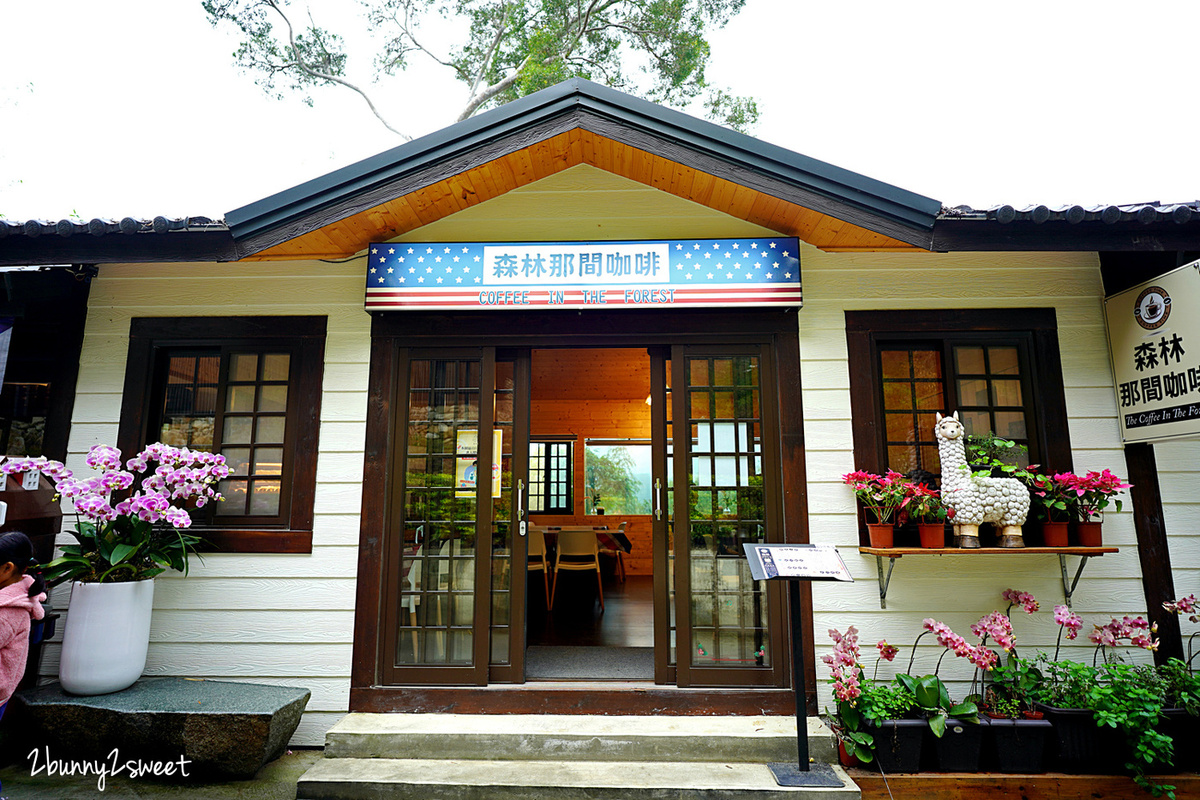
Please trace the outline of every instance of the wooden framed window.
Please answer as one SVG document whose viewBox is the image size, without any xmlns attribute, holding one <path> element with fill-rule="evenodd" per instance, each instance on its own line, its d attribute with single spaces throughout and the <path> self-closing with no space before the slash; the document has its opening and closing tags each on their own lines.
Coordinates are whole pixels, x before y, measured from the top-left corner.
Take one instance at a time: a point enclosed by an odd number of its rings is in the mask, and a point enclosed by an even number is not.
<svg viewBox="0 0 1200 800">
<path fill-rule="evenodd" d="M 573 440 L 538 440 L 530 442 L 529 467 L 529 512 L 539 514 L 573 514 L 572 488 Z"/>
<path fill-rule="evenodd" d="M 933 431 L 937 413 L 956 409 L 969 436 L 985 436 L 989 431 L 1026 447 L 1028 452 L 1022 454 L 1023 464 L 1038 463 L 1041 451 L 1039 439 L 1028 434 L 1037 417 L 1030 367 L 1029 339 L 1027 335 L 976 337 L 968 333 L 943 333 L 901 342 L 881 332 L 875 338 L 884 459 L 885 467 L 904 473 L 916 470 L 940 473 L 940 461 Z"/>
<path fill-rule="evenodd" d="M 969 435 L 984 436 L 989 430 L 1028 447 L 1028 461 L 1058 472 L 1073 469 L 1055 314 L 1053 309 L 978 309 L 962 310 L 846 311 L 846 319 L 855 467 L 878 473 L 890 468 L 903 473 L 921 470 L 940 475 L 940 462 L 933 430 L 936 412 L 957 411 Z"/>
<path fill-rule="evenodd" d="M 195 512 L 193 529 L 219 550 L 238 552 L 311 552 L 317 448 L 326 323 L 325 317 L 236 317 L 232 318 L 137 318 L 132 320 L 119 441 L 123 453 L 132 454 L 154 441 L 224 454 L 232 474 L 218 487 L 225 499 Z"/>
</svg>

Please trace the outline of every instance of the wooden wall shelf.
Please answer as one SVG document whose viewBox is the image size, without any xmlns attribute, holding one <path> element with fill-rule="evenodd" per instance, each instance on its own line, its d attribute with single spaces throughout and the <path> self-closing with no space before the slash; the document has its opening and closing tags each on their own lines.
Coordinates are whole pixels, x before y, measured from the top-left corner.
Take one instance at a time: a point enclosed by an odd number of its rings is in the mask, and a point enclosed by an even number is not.
<svg viewBox="0 0 1200 800">
<path fill-rule="evenodd" d="M 906 555 L 967 555 L 971 556 L 1020 555 L 1058 555 L 1066 605 L 1071 607 L 1071 599 L 1088 559 L 1120 551 L 1115 547 L 1036 547 L 1014 548 L 935 548 L 905 547 L 882 548 L 859 546 L 859 553 L 875 556 L 880 593 L 880 607 L 886 609 L 886 597 L 896 559 Z M 1065 556 L 1077 556 L 1081 559 L 1073 579 L 1069 578 Z M 889 559 L 886 575 L 883 566 L 883 558 Z"/>
</svg>

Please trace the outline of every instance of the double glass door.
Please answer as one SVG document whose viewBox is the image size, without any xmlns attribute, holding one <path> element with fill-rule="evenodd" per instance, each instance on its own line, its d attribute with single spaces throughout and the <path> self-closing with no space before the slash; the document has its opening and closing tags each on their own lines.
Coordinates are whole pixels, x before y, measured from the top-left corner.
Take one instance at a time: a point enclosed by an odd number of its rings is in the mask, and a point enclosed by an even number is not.
<svg viewBox="0 0 1200 800">
<path fill-rule="evenodd" d="M 478 685 L 524 681 L 527 496 L 531 351 L 480 347 L 453 349 L 401 349 L 397 352 L 389 508 L 383 598 L 381 678 L 389 685 Z M 685 686 L 784 686 L 781 598 L 775 588 L 751 579 L 741 544 L 774 540 L 780 530 L 773 372 L 767 347 L 745 346 L 651 348 L 651 415 L 654 470 L 649 545 L 654 551 L 655 682 Z"/>
</svg>

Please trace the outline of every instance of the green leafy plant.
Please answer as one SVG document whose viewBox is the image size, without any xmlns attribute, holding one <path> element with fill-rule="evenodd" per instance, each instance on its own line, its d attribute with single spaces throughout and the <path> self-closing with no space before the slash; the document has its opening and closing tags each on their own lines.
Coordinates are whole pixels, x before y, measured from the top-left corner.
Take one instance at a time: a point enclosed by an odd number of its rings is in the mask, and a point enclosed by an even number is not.
<svg viewBox="0 0 1200 800">
<path fill-rule="evenodd" d="M 935 737 L 941 738 L 945 733 L 947 719 L 953 719 L 970 723 L 978 723 L 978 709 L 975 703 L 971 701 L 956 703 L 952 701 L 944 682 L 937 675 L 928 675 L 917 678 L 906 674 L 900 674 L 894 679 L 911 694 L 918 710 L 928 723 L 931 731 Z"/>
</svg>

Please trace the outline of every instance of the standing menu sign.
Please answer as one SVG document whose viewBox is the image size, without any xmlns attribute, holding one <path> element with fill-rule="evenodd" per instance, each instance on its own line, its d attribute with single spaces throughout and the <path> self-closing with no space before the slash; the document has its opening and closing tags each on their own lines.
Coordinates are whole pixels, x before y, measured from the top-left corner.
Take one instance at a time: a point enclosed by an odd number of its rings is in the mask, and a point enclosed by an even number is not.
<svg viewBox="0 0 1200 800">
<path fill-rule="evenodd" d="M 801 306 L 799 240 L 788 237 L 757 237 L 741 239 L 698 239 L 616 242 L 448 243 L 382 243 L 369 245 L 365 302 L 367 310 L 444 310 L 463 309 L 528 310 L 532 308 L 634 308 L 760 306 Z"/>
<path fill-rule="evenodd" d="M 1200 435 L 1200 261 L 1196 261 L 1105 299 L 1105 311 L 1122 438 L 1125 443 L 1158 441 Z"/>
</svg>

